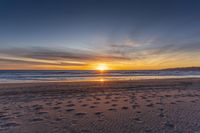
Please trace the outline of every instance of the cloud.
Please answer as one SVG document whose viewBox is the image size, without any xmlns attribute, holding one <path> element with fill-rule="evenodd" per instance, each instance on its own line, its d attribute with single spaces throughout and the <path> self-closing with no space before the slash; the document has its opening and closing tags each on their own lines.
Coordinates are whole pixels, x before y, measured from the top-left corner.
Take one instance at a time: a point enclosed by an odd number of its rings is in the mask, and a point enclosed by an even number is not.
<svg viewBox="0 0 200 133">
<path fill-rule="evenodd" d="M 95 51 L 88 51 L 73 49 L 60 50 L 45 48 L 35 48 L 37 49 L 32 49 L 31 51 L 27 53 L 27 52 L 22 56 L 24 56 L 32 58 L 41 59 L 60 60 L 70 60 L 87 61 L 94 61 L 98 59 L 101 60 L 118 60 L 127 59 L 127 58 L 119 56 L 117 56 L 102 54 L 100 52 L 100 54 Z"/>
<path fill-rule="evenodd" d="M 156 38 L 153 38 L 141 40 L 135 40 L 131 38 L 126 38 L 119 40 L 113 41 L 113 40 L 102 43 L 100 48 L 97 47 L 86 50 L 74 49 L 65 47 L 63 49 L 59 47 L 58 48 L 52 47 L 38 47 L 20 48 L 16 48 L 0 49 L 0 64 L 17 64 L 40 65 L 73 66 L 83 66 L 83 67 L 88 65 L 92 62 L 110 62 L 108 63 L 117 62 L 121 63 L 126 62 L 132 63 L 139 62 L 140 64 L 157 65 L 162 65 L 169 64 L 173 62 L 178 62 L 186 58 L 192 60 L 193 60 L 192 56 L 196 54 L 195 59 L 199 59 L 200 57 L 197 53 L 199 52 L 200 48 L 200 41 L 196 40 L 192 40 L 188 38 L 182 40 L 170 39 L 160 37 Z M 99 46 L 96 43 L 95 46 Z"/>
<path fill-rule="evenodd" d="M 40 47 L 36 47 L 34 48 L 30 48 L 24 49 L 26 48 L 21 48 L 5 49 L 0 51 L 1 56 L 0 57 L 0 62 L 4 61 L 5 62 L 21 62 L 31 64 L 45 64 L 54 65 L 77 66 L 82 66 L 87 65 L 88 62 L 93 61 L 103 61 L 128 60 L 128 58 L 127 57 L 111 55 L 107 54 L 101 54 L 97 53 L 94 51 L 86 51 L 74 49 L 65 49 L 65 50 L 49 48 Z"/>
<path fill-rule="evenodd" d="M 56 65 L 71 66 L 82 66 L 86 64 L 81 62 L 67 61 L 56 61 L 50 60 L 38 59 L 30 58 L 15 56 L 13 54 L 13 56 L 2 54 L 4 55 L 0 54 L 1 58 L 0 56 L 0 63 L 3 64 L 22 64 L 37 65 Z"/>
<path fill-rule="evenodd" d="M 137 63 L 148 66 L 167 66 L 175 64 L 179 64 L 183 63 L 185 58 L 188 62 L 195 64 L 194 63 L 194 61 L 200 59 L 200 55 L 198 54 L 200 50 L 200 41 L 197 39 L 193 37 L 189 37 L 185 38 L 184 37 L 180 37 L 180 39 L 174 38 L 164 38 L 164 36 L 157 36 L 159 37 L 145 39 L 141 40 L 137 39 L 135 40 L 130 37 L 127 39 L 126 37 L 121 40 L 113 41 L 106 41 L 108 42 L 103 45 L 108 47 L 103 51 L 112 55 L 118 55 L 123 57 L 130 58 L 129 63 L 136 65 Z"/>
</svg>

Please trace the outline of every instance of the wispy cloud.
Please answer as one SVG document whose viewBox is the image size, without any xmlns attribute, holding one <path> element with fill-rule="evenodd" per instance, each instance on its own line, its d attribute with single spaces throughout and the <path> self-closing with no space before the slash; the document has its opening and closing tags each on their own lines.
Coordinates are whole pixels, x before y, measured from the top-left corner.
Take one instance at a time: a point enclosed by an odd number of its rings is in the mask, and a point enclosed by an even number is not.
<svg viewBox="0 0 200 133">
<path fill-rule="evenodd" d="M 127 57 L 119 56 L 115 56 L 107 54 L 99 54 L 95 52 L 90 51 L 86 51 L 73 49 L 67 49 L 63 50 L 59 49 L 53 49 L 41 47 L 36 47 L 38 48 L 30 48 L 24 49 L 26 48 L 5 49 L 0 51 L 1 56 L 0 57 L 0 61 L 9 62 L 20 62 L 34 64 L 43 64 L 56 65 L 75 66 L 82 66 L 87 65 L 88 62 L 93 61 L 107 61 L 124 60 L 128 60 L 128 58 Z"/>
<path fill-rule="evenodd" d="M 188 62 L 192 62 L 194 64 L 194 60 L 200 59 L 200 55 L 198 54 L 200 50 L 200 41 L 196 40 L 193 37 L 185 39 L 183 37 L 182 40 L 176 40 L 159 37 L 140 40 L 138 39 L 134 40 L 132 37 L 127 37 L 120 40 L 112 41 L 106 41 L 100 45 L 102 47 L 91 47 L 91 49 L 85 50 L 68 48 L 66 47 L 63 48 L 59 47 L 38 47 L 16 48 L 9 48 L 0 50 L 0 63 L 5 65 L 6 64 L 15 64 L 38 65 L 65 66 L 71 66 L 84 67 L 89 65 L 95 62 L 108 62 L 116 66 L 126 63 L 130 65 L 149 66 L 168 66 L 171 64 L 183 64 L 183 60 L 187 59 Z M 98 43 L 93 45 L 98 46 Z"/>
</svg>

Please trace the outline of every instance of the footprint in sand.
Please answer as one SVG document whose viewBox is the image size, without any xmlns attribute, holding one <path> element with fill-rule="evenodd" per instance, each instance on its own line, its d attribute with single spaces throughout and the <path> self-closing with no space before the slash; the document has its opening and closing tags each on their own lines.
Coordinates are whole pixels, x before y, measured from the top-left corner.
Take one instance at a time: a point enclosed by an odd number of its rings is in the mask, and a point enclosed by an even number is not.
<svg viewBox="0 0 200 133">
<path fill-rule="evenodd" d="M 102 115 L 104 113 L 102 112 L 96 112 L 93 114 L 98 115 Z"/>
<path fill-rule="evenodd" d="M 19 105 L 18 104 L 18 108 L 25 108 L 23 106 Z"/>
<path fill-rule="evenodd" d="M 165 127 L 174 128 L 174 125 L 168 121 L 163 125 L 167 126 Z"/>
<path fill-rule="evenodd" d="M 165 97 L 171 97 L 171 95 L 165 95 Z"/>
<path fill-rule="evenodd" d="M 65 106 L 72 107 L 76 105 L 73 104 L 69 104 Z"/>
<path fill-rule="evenodd" d="M 141 107 L 137 104 L 135 104 L 131 106 L 133 107 L 131 108 L 135 109 Z"/>
<path fill-rule="evenodd" d="M 123 100 L 126 102 L 129 100 L 127 99 Z"/>
<path fill-rule="evenodd" d="M 195 100 L 191 100 L 193 101 L 189 101 L 193 103 L 198 102 Z"/>
<path fill-rule="evenodd" d="M 48 105 L 52 105 L 52 103 L 50 102 L 48 102 L 44 104 Z"/>
<path fill-rule="evenodd" d="M 6 123 L 0 126 L 3 128 L 9 128 L 13 127 L 20 126 L 20 124 L 12 122 L 10 123 Z"/>
<path fill-rule="evenodd" d="M 136 99 L 136 96 L 135 95 L 131 95 L 130 98 L 132 99 Z"/>
<path fill-rule="evenodd" d="M 135 112 L 139 114 L 142 112 L 140 111 Z"/>
<path fill-rule="evenodd" d="M 67 103 L 72 103 L 72 101 L 68 101 Z"/>
<path fill-rule="evenodd" d="M 42 121 L 44 120 L 41 118 L 34 118 L 29 121 L 33 122 L 37 122 Z"/>
<path fill-rule="evenodd" d="M 152 132 L 152 129 L 151 128 L 147 128 L 145 131 L 148 133 Z"/>
<path fill-rule="evenodd" d="M 48 114 L 48 112 L 44 112 L 40 111 L 42 112 L 40 112 L 35 113 L 41 115 L 44 114 Z"/>
<path fill-rule="evenodd" d="M 92 101 L 92 99 L 86 99 L 86 101 Z"/>
<path fill-rule="evenodd" d="M 165 117 L 164 113 L 161 113 L 157 116 L 161 117 Z"/>
<path fill-rule="evenodd" d="M 108 96 L 106 97 L 104 98 L 106 99 L 110 99 L 112 98 Z"/>
<path fill-rule="evenodd" d="M 101 102 L 93 102 L 93 104 L 99 104 Z"/>
<path fill-rule="evenodd" d="M 86 129 L 83 129 L 82 128 L 81 133 L 90 133 L 90 130 Z"/>
<path fill-rule="evenodd" d="M 156 104 L 161 105 L 164 103 L 158 102 L 156 102 Z"/>
<path fill-rule="evenodd" d="M 2 114 L 0 114 L 0 119 L 7 117 L 8 117 L 8 115 Z"/>
<path fill-rule="evenodd" d="M 160 112 L 161 111 L 165 110 L 163 108 L 159 108 Z"/>
<path fill-rule="evenodd" d="M 96 100 L 102 100 L 100 98 L 96 98 Z"/>
<path fill-rule="evenodd" d="M 3 110 L 7 111 L 11 110 L 7 107 L 3 107 Z"/>
<path fill-rule="evenodd" d="M 144 96 L 141 96 L 142 99 L 148 99 Z"/>
<path fill-rule="evenodd" d="M 116 111 L 118 109 L 112 108 L 107 109 L 110 111 Z"/>
<path fill-rule="evenodd" d="M 39 110 L 43 109 L 43 106 L 41 105 L 34 105 L 31 107 L 35 110 Z"/>
<path fill-rule="evenodd" d="M 118 104 L 113 104 L 110 106 L 116 107 L 117 105 Z"/>
<path fill-rule="evenodd" d="M 146 102 L 151 102 L 152 100 L 147 99 Z"/>
<path fill-rule="evenodd" d="M 56 118 L 55 121 L 62 121 L 62 118 Z"/>
<path fill-rule="evenodd" d="M 114 99 L 120 99 L 120 97 L 114 97 Z"/>
<path fill-rule="evenodd" d="M 55 110 L 57 110 L 61 108 L 62 107 L 57 106 L 52 108 Z"/>
<path fill-rule="evenodd" d="M 75 110 L 76 109 L 70 108 L 72 109 L 68 109 L 65 111 L 70 112 L 71 112 Z"/>
<path fill-rule="evenodd" d="M 84 107 L 88 106 L 88 104 L 83 104 L 80 106 Z"/>
<path fill-rule="evenodd" d="M 11 114 L 16 115 L 20 114 L 20 112 L 14 112 Z"/>
<path fill-rule="evenodd" d="M 80 100 L 79 99 L 78 103 L 82 103 L 84 101 Z"/>
<path fill-rule="evenodd" d="M 107 101 L 106 100 L 105 104 L 109 104 L 111 102 Z"/>
<path fill-rule="evenodd" d="M 63 103 L 61 102 L 56 102 L 55 105 L 59 105 Z"/>
<path fill-rule="evenodd" d="M 0 110 L 0 114 L 3 114 L 7 112 L 1 111 Z"/>
<path fill-rule="evenodd" d="M 184 102 L 182 100 L 178 100 L 175 102 Z"/>
<path fill-rule="evenodd" d="M 152 103 L 145 105 L 148 107 L 153 107 L 155 105 Z"/>
<path fill-rule="evenodd" d="M 132 104 L 136 101 L 132 100 L 128 102 L 130 103 L 131 104 Z"/>
<path fill-rule="evenodd" d="M 15 118 L 19 118 L 25 115 L 20 114 L 15 116 L 17 117 Z"/>
<path fill-rule="evenodd" d="M 83 116 L 87 114 L 83 112 L 78 112 L 80 113 L 76 113 L 75 116 Z"/>
<path fill-rule="evenodd" d="M 142 122 L 139 117 L 134 118 L 135 121 L 138 122 Z"/>
<path fill-rule="evenodd" d="M 129 108 L 125 106 L 121 108 L 124 110 L 127 110 Z"/>
<path fill-rule="evenodd" d="M 105 99 L 111 99 L 111 97 L 110 96 L 106 96 Z"/>
<path fill-rule="evenodd" d="M 90 106 L 90 108 L 96 108 L 96 106 L 92 106 L 94 105 Z"/>
</svg>

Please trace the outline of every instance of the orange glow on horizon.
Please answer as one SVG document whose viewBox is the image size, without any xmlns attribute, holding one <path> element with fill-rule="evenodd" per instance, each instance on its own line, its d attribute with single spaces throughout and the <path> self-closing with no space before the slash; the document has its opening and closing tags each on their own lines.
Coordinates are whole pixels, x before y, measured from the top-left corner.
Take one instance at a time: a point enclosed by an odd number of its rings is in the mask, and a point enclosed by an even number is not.
<svg viewBox="0 0 200 133">
<path fill-rule="evenodd" d="M 169 68 L 182 67 L 191 67 L 191 63 L 192 64 L 195 64 L 193 66 L 200 66 L 200 62 L 193 61 L 189 60 L 183 60 L 185 62 L 182 62 L 182 60 L 173 62 L 173 61 L 166 63 L 160 64 L 161 60 L 156 60 L 144 59 L 142 60 L 131 61 L 133 62 L 127 61 L 113 61 L 103 60 L 83 62 L 83 64 L 80 60 L 79 63 L 81 64 L 75 64 L 79 61 L 74 61 L 70 63 L 73 63 L 69 65 L 62 64 L 56 63 L 58 64 L 52 64 L 48 62 L 39 62 L 37 65 L 37 62 L 31 63 L 33 62 L 22 62 L 18 63 L 18 62 L 5 63 L 0 66 L 0 69 L 3 70 L 94 70 L 98 71 L 102 73 L 106 72 L 108 70 L 157 70 Z"/>
<path fill-rule="evenodd" d="M 96 70 L 103 71 L 108 70 L 108 66 L 106 64 L 100 63 L 102 64 L 98 64 L 98 67 L 97 65 Z"/>
<path fill-rule="evenodd" d="M 106 81 L 102 78 L 98 81 L 102 82 Z"/>
</svg>

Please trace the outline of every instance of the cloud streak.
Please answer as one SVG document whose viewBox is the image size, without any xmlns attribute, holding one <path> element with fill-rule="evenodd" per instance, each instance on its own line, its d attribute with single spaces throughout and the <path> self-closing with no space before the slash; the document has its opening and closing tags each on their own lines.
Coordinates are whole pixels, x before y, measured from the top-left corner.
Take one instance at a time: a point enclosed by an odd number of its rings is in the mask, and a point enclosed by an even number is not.
<svg viewBox="0 0 200 133">
<path fill-rule="evenodd" d="M 14 63 L 15 62 L 19 63 L 20 62 L 30 64 L 38 64 L 51 65 L 70 66 L 84 66 L 88 64 L 88 62 L 95 61 L 113 61 L 118 60 L 116 61 L 125 60 L 129 60 L 129 58 L 121 56 L 116 56 L 105 54 L 99 54 L 94 52 L 88 51 L 79 50 L 71 49 L 62 50 L 46 48 L 42 47 L 38 47 L 36 48 L 32 48 L 22 49 L 18 48 L 12 49 L 5 49 L 0 51 L 1 56 L 0 57 L 0 62 L 10 62 Z"/>
</svg>

